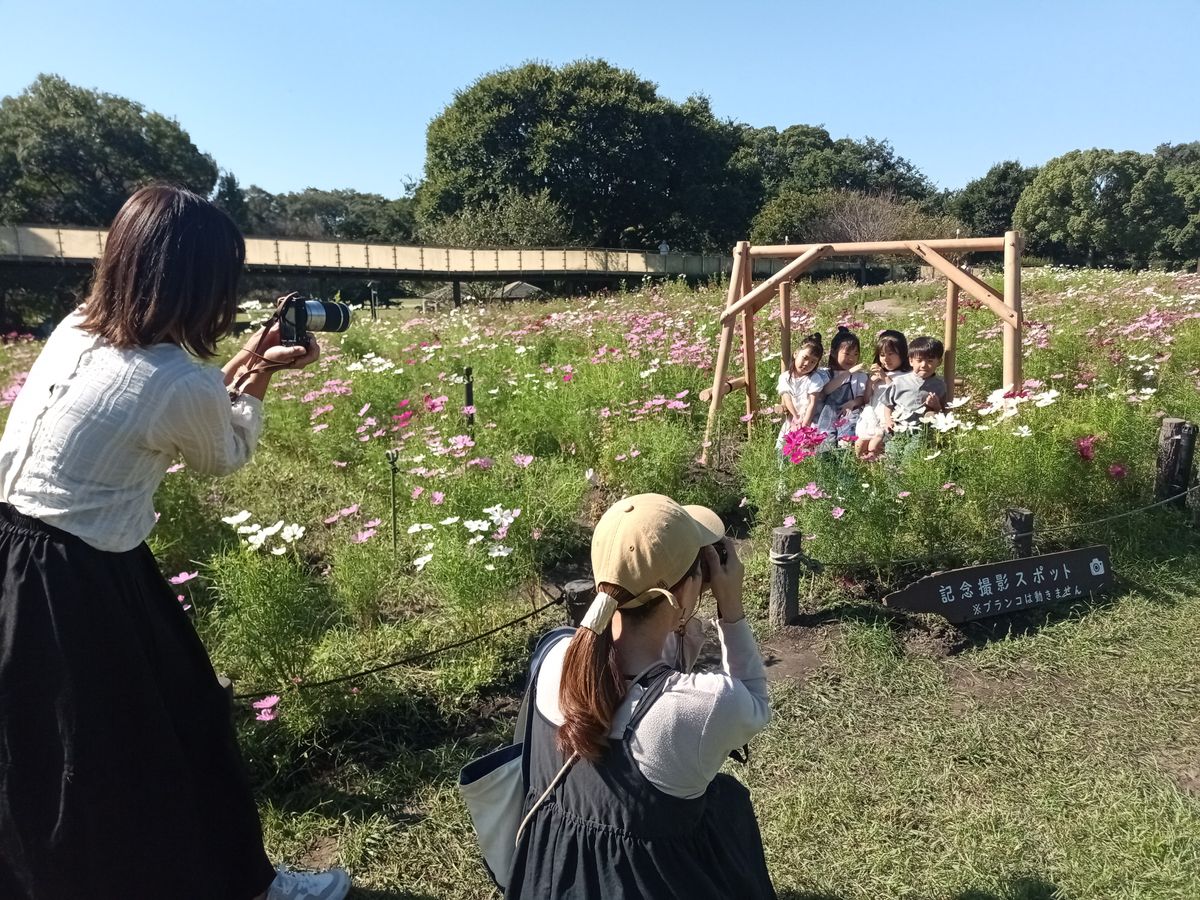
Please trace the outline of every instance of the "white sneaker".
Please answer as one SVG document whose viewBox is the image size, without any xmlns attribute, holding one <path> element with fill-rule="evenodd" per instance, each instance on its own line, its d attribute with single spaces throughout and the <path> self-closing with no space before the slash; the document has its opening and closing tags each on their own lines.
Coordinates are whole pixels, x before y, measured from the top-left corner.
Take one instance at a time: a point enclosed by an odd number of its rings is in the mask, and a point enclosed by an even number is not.
<svg viewBox="0 0 1200 900">
<path fill-rule="evenodd" d="M 344 870 L 335 868 L 326 871 L 314 873 L 294 872 L 278 868 L 276 877 L 268 889 L 267 900 L 344 900 L 348 893 L 351 885 L 350 878 Z"/>
</svg>

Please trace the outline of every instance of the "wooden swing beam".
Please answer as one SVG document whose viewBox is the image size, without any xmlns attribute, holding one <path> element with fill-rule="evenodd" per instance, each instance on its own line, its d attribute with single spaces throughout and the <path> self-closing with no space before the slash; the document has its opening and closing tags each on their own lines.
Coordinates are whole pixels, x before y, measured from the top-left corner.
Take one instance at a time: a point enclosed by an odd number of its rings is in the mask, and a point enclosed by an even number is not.
<svg viewBox="0 0 1200 900">
<path fill-rule="evenodd" d="M 947 279 L 943 373 L 951 400 L 956 366 L 957 322 L 960 290 L 981 303 L 999 318 L 1003 326 L 1003 379 L 1005 388 L 1017 387 L 1022 379 L 1022 312 L 1020 259 L 1023 246 L 1020 234 L 1011 230 L 1002 237 L 812 244 L 751 246 L 746 240 L 736 244 L 726 302 L 719 318 L 721 329 L 712 389 L 700 392 L 701 400 L 710 403 L 700 463 L 706 466 L 721 402 L 727 393 L 745 387 L 747 394 L 747 413 L 752 416 L 757 408 L 756 369 L 753 316 L 778 292 L 781 306 L 782 367 L 786 369 L 791 350 L 790 287 L 795 278 L 826 257 L 912 253 Z M 947 258 L 943 253 L 1004 252 L 1003 295 Z M 786 259 L 790 262 L 756 287 L 752 286 L 754 259 Z M 734 333 L 740 316 L 744 377 L 727 379 Z"/>
</svg>

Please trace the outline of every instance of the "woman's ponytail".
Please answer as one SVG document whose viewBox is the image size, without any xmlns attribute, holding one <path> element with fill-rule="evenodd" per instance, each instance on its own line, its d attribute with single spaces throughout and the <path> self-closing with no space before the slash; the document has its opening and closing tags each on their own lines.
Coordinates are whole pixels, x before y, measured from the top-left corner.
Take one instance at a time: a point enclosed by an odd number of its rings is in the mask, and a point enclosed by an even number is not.
<svg viewBox="0 0 1200 900">
<path fill-rule="evenodd" d="M 559 707 L 564 719 L 558 731 L 557 740 L 559 749 L 565 757 L 577 752 L 583 759 L 597 761 L 608 742 L 608 735 L 615 712 L 625 693 L 624 679 L 618 665 L 610 622 L 599 635 L 583 626 L 577 630 L 567 649 L 563 663 L 559 691 Z"/>
</svg>

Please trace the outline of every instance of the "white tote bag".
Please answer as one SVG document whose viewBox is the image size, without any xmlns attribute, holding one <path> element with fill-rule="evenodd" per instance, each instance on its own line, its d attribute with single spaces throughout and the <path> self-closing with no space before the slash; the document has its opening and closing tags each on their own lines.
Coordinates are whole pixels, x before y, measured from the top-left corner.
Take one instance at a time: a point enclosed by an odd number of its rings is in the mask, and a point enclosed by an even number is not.
<svg viewBox="0 0 1200 900">
<path fill-rule="evenodd" d="M 537 678 L 546 653 L 552 645 L 574 633 L 574 628 L 560 628 L 550 632 L 540 640 L 531 660 L 531 673 L 518 722 L 518 731 L 523 739 L 470 761 L 460 772 L 459 789 L 469 811 L 489 874 L 500 888 L 506 887 L 520 833 L 524 825 L 561 779 L 574 760 L 569 760 L 522 821 L 522 810 L 528 789 L 528 761 L 524 752 L 531 738 Z"/>
</svg>

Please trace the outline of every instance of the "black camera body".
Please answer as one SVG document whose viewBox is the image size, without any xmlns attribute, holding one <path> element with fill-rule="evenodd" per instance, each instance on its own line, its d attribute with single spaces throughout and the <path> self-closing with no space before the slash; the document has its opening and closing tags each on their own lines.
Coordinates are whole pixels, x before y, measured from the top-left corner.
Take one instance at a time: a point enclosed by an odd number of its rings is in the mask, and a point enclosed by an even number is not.
<svg viewBox="0 0 1200 900">
<path fill-rule="evenodd" d="M 724 541 L 720 541 L 711 545 L 717 554 L 721 566 L 723 567 L 728 560 L 728 551 Z M 703 581 L 707 582 L 711 580 L 711 574 L 709 571 L 706 556 L 702 554 L 700 558 L 701 570 Z"/>
<path fill-rule="evenodd" d="M 351 310 L 346 304 L 312 299 L 303 297 L 292 297 L 285 300 L 281 305 L 278 312 L 280 327 L 280 341 L 283 346 L 307 345 L 310 332 L 344 332 L 351 323 Z"/>
</svg>

